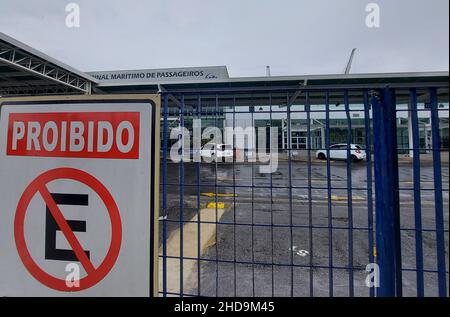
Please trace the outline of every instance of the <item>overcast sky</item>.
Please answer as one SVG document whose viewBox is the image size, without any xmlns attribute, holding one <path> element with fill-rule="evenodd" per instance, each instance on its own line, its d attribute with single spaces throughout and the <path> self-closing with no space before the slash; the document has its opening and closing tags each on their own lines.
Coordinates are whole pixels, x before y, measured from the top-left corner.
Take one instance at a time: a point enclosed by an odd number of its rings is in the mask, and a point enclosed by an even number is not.
<svg viewBox="0 0 450 317">
<path fill-rule="evenodd" d="M 294 75 L 342 73 L 352 47 L 358 48 L 352 69 L 353 73 L 417 71 L 436 71 L 449 69 L 449 0 L 74 0 L 0 0 L 0 31 L 82 71 L 156 68 L 193 66 L 227 65 L 231 77 L 265 75 L 265 65 L 271 65 L 272 75 Z M 81 11 L 80 28 L 68 28 L 65 24 L 66 15 L 65 6 L 71 2 L 79 3 Z M 366 5 L 371 2 L 378 3 L 380 10 L 380 28 L 366 28 Z"/>
</svg>

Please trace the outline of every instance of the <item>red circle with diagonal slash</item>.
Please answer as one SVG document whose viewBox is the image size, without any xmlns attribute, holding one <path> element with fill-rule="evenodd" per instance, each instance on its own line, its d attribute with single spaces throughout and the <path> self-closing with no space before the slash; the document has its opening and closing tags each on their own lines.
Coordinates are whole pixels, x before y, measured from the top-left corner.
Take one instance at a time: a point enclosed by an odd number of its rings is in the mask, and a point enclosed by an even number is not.
<svg viewBox="0 0 450 317">
<path fill-rule="evenodd" d="M 14 233 L 16 245 L 20 258 L 31 275 L 43 284 L 53 289 L 61 291 L 72 292 L 88 289 L 99 282 L 107 275 L 114 265 L 118 257 L 121 245 L 122 235 L 122 228 L 119 210 L 111 194 L 101 182 L 90 174 L 81 170 L 72 168 L 56 168 L 43 173 L 31 182 L 25 190 L 20 199 L 17 208 L 14 223 Z M 112 237 L 108 252 L 100 265 L 96 269 L 87 257 L 79 243 L 50 194 L 46 186 L 49 182 L 60 179 L 64 179 L 73 180 L 84 184 L 96 192 L 106 206 L 111 221 L 112 231 Z M 30 254 L 25 241 L 24 228 L 24 222 L 27 209 L 31 200 L 38 193 L 40 193 L 74 252 L 86 271 L 87 275 L 79 280 L 79 287 L 70 287 L 66 284 L 66 280 L 57 278 L 49 274 L 39 267 Z"/>
</svg>

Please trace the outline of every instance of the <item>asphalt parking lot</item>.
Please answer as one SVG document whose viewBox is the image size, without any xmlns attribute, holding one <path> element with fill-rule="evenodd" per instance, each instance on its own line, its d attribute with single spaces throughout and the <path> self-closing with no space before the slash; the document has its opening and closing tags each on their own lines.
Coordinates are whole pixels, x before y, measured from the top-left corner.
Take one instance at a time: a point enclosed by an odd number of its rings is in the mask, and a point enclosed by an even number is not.
<svg viewBox="0 0 450 317">
<path fill-rule="evenodd" d="M 183 281 L 183 293 L 204 296 L 330 296 L 329 282 L 332 275 L 334 296 L 349 296 L 349 279 L 354 280 L 354 296 L 369 296 L 369 290 L 365 285 L 366 274 L 364 270 L 369 261 L 369 252 L 377 252 L 370 249 L 368 243 L 368 186 L 367 167 L 365 162 L 351 164 L 351 193 L 347 189 L 347 168 L 345 162 L 332 161 L 330 165 L 331 185 L 331 195 L 329 200 L 327 170 L 325 162 L 314 161 L 309 172 L 307 162 L 293 161 L 290 166 L 287 162 L 279 162 L 279 169 L 273 174 L 261 174 L 256 164 L 184 164 L 182 172 L 179 164 L 169 163 L 167 178 L 167 238 L 179 232 L 182 218 L 185 232 L 181 237 L 177 234 L 175 244 L 168 248 L 167 270 L 168 292 L 178 293 L 181 277 Z M 402 251 L 404 290 L 405 296 L 416 296 L 416 290 L 415 255 L 413 171 L 411 164 L 400 164 L 399 168 Z M 422 223 L 425 230 L 435 230 L 433 166 L 427 163 L 421 166 Z M 424 268 L 431 271 L 436 270 L 436 238 L 434 232 L 424 231 L 423 236 Z M 445 231 L 448 229 L 449 174 L 448 163 L 442 166 Z M 437 295 L 437 273 L 425 272 L 425 296 Z M 197 224 L 199 210 L 212 217 L 209 223 Z M 197 233 L 214 226 L 207 234 L 211 235 L 204 244 Z M 445 235 L 446 254 L 448 259 L 448 231 Z M 180 263 L 181 240 L 183 245 L 183 264 Z M 184 179 L 184 186 L 179 186 L 181 171 Z M 354 268 L 353 277 L 347 268 L 350 264 Z M 352 263 L 349 262 L 349 251 L 352 247 Z M 348 203 L 348 194 L 352 197 L 351 209 Z M 190 254 L 185 248 L 193 248 L 195 252 Z M 159 236 L 163 237 L 162 225 Z M 347 230 L 352 225 L 355 230 Z M 193 236 L 190 231 L 198 231 Z M 200 254 L 201 262 L 196 260 Z M 194 227 L 187 228 L 188 223 Z"/>
</svg>

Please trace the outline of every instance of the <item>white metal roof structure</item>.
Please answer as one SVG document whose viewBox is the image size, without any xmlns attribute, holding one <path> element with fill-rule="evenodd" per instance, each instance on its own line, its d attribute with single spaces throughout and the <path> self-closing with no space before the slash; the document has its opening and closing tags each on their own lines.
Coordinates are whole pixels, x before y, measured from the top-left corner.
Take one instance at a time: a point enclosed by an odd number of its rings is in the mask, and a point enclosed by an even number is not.
<svg viewBox="0 0 450 317">
<path fill-rule="evenodd" d="M 0 32 L 0 96 L 28 95 L 49 94 L 90 94 L 92 83 L 97 83 L 96 79 L 90 76 L 52 58 L 24 44 L 5 34 Z"/>
</svg>

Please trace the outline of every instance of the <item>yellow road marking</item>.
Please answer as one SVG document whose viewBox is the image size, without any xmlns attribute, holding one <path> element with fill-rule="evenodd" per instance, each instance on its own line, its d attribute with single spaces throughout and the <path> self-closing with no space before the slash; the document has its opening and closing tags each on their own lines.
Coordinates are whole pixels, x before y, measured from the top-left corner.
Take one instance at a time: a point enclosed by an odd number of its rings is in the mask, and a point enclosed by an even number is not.
<svg viewBox="0 0 450 317">
<path fill-rule="evenodd" d="M 210 202 L 207 204 L 207 208 L 211 208 L 224 209 L 225 207 L 225 206 L 224 202 Z"/>
<path fill-rule="evenodd" d="M 348 197 L 346 196 L 331 195 L 331 200 L 336 201 L 344 201 L 348 200 Z M 355 201 L 364 201 L 367 199 L 361 196 L 358 196 L 354 195 L 356 196 L 352 196 L 352 200 Z"/>
<path fill-rule="evenodd" d="M 210 192 L 206 192 L 208 193 L 201 193 L 202 196 L 213 197 L 237 197 L 237 194 L 229 193 L 221 193 L 223 194 L 219 193 L 217 194 Z"/>
</svg>

